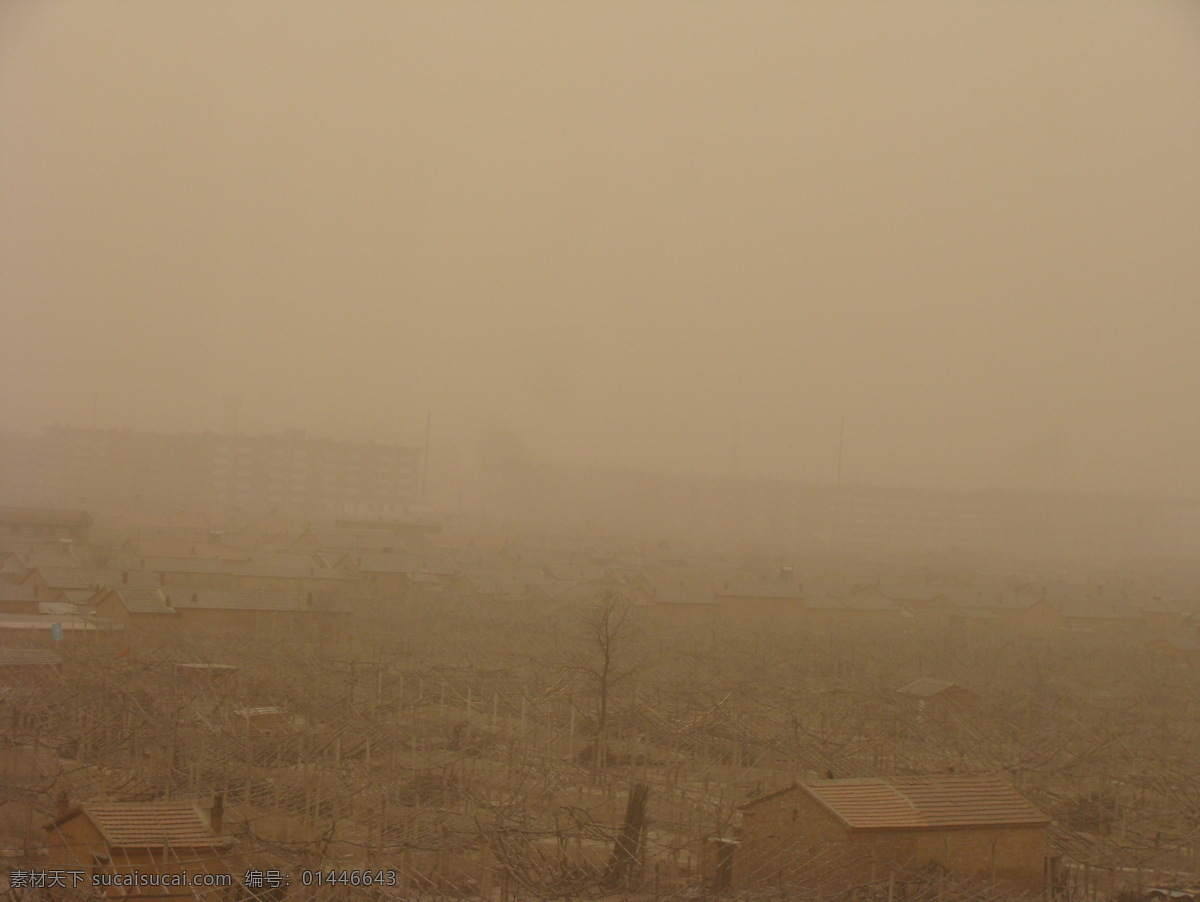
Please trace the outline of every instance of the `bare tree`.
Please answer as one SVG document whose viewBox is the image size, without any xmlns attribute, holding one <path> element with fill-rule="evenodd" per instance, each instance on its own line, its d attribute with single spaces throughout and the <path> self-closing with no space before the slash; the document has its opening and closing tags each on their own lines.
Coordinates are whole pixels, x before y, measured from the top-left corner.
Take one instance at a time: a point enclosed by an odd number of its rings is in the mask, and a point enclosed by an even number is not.
<svg viewBox="0 0 1200 902">
<path fill-rule="evenodd" d="M 617 593 L 610 592 L 597 604 L 580 617 L 583 629 L 582 641 L 566 668 L 582 674 L 593 687 L 595 694 L 595 719 L 593 739 L 580 753 L 581 760 L 590 760 L 598 771 L 608 764 L 608 734 L 612 699 L 616 686 L 637 670 L 629 661 L 629 646 L 634 635 L 630 603 Z"/>
</svg>

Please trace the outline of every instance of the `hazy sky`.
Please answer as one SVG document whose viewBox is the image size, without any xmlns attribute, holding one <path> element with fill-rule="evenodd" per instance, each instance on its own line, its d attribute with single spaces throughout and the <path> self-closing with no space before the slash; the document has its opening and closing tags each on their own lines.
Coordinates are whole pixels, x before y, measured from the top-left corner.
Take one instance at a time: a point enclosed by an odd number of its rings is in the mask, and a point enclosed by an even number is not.
<svg viewBox="0 0 1200 902">
<path fill-rule="evenodd" d="M 165 429 L 219 429 L 223 393 L 242 392 L 244 432 L 299 428 L 357 436 L 421 438 L 428 409 L 443 453 L 831 481 L 844 417 L 846 479 L 863 482 L 1200 493 L 1200 5 L 1193 2 L 613 2 L 8 2 L 0 15 L 0 429 L 90 423 L 95 394 L 99 425 Z"/>
</svg>

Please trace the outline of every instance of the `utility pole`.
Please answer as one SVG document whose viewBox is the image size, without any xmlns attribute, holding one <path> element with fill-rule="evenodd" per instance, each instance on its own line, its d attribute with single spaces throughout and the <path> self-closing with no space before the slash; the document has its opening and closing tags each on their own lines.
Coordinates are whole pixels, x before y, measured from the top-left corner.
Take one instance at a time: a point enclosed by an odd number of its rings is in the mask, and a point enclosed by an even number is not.
<svg viewBox="0 0 1200 902">
<path fill-rule="evenodd" d="M 842 476 L 844 433 L 844 415 L 840 418 L 837 454 L 833 526 L 834 534 L 840 536 L 841 529 L 840 522 L 840 505 L 842 486 Z"/>
<path fill-rule="evenodd" d="M 420 492 L 420 499 L 423 504 L 426 499 L 428 467 L 431 427 L 431 409 L 427 413 L 427 418 L 424 451 L 422 461 L 422 474 Z"/>
</svg>

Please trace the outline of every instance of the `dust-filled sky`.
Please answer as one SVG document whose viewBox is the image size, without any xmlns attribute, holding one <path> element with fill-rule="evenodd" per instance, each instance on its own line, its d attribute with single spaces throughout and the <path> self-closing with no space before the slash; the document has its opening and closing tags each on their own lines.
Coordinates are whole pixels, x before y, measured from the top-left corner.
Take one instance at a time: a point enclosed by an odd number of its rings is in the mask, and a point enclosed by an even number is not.
<svg viewBox="0 0 1200 902">
<path fill-rule="evenodd" d="M 1200 494 L 1200 5 L 1190 2 L 580 2 L 5 2 L 0 8 L 0 429 L 32 431 L 57 423 L 171 430 L 220 429 L 224 394 L 241 393 L 243 432 L 300 428 L 355 437 L 421 439 L 432 410 L 435 453 L 832 481 L 843 420 L 845 479 L 858 482 Z"/>
</svg>

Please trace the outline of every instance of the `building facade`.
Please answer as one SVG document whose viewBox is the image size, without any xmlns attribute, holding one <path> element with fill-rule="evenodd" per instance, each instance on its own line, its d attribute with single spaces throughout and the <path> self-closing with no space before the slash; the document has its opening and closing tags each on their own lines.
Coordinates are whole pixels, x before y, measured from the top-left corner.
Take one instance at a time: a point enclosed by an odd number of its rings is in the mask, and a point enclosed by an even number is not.
<svg viewBox="0 0 1200 902">
<path fill-rule="evenodd" d="M 310 436 L 301 431 L 258 436 L 205 433 L 162 433 L 56 427 L 32 439 L 38 452 L 21 456 L 25 470 L 18 480 L 52 503 L 114 512 L 143 508 L 213 511 L 276 511 L 306 515 L 335 515 L 346 509 L 374 505 L 403 509 L 419 500 L 421 449 L 397 444 L 351 442 Z"/>
<path fill-rule="evenodd" d="M 1052 864 L 1048 857 L 1048 819 L 1001 779 L 988 775 L 937 775 L 933 776 L 823 780 L 798 783 L 742 806 L 741 842 L 733 857 L 733 881 L 738 890 L 801 888 L 823 879 L 823 890 L 837 889 L 837 881 L 847 881 L 847 886 L 872 880 L 916 880 L 927 874 L 945 873 L 953 879 L 983 882 L 1015 892 L 1042 893 Z"/>
</svg>

